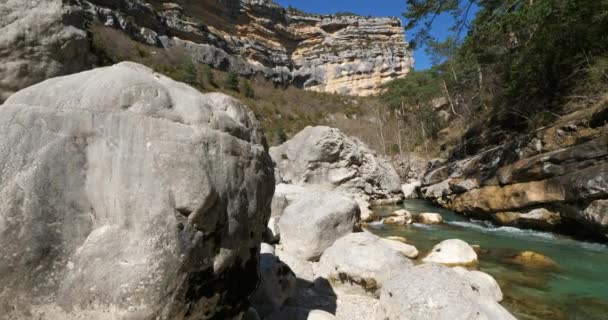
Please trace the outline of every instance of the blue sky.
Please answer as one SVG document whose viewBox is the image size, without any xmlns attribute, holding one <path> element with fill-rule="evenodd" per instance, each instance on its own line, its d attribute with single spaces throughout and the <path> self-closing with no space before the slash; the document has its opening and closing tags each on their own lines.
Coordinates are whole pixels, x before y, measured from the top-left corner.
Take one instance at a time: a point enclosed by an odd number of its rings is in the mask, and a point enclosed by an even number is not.
<svg viewBox="0 0 608 320">
<path fill-rule="evenodd" d="M 326 14 L 331 14 L 340 11 L 347 11 L 363 15 L 382 16 L 394 16 L 398 17 L 403 21 L 402 13 L 405 11 L 405 0 L 276 0 L 274 1 L 285 7 L 290 5 L 306 12 Z M 448 33 L 448 29 L 451 25 L 452 21 L 451 17 L 447 16 L 441 16 L 435 21 L 432 34 L 441 39 L 445 37 Z M 431 63 L 423 48 L 419 48 L 414 52 L 415 60 L 415 69 L 420 70 L 426 69 L 430 67 Z M 411 39 L 410 30 L 407 35 L 408 42 Z"/>
</svg>

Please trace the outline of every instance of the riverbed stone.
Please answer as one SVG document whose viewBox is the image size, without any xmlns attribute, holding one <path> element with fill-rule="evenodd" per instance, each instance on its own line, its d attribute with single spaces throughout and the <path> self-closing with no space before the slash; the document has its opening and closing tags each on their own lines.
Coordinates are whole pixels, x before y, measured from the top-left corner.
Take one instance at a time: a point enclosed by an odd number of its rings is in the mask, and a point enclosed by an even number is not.
<svg viewBox="0 0 608 320">
<path fill-rule="evenodd" d="M 476 253 L 472 247 L 467 243 L 459 239 L 448 239 L 450 240 L 445 240 L 433 247 L 432 251 L 422 260 L 425 262 L 429 262 L 443 264 L 449 266 L 475 266 L 478 262 L 478 258 Z"/>
<path fill-rule="evenodd" d="M 440 214 L 436 213 L 419 213 L 415 218 L 415 222 L 425 224 L 431 225 L 438 224 L 442 224 L 443 222 L 443 218 Z"/>
<path fill-rule="evenodd" d="M 355 294 L 377 296 L 379 288 L 392 276 L 406 271 L 413 266 L 412 262 L 401 253 L 386 243 L 386 240 L 367 232 L 350 234 L 338 240 L 329 248 L 325 252 L 319 262 L 318 274 L 326 279 L 336 292 L 344 294 Z"/>
<path fill-rule="evenodd" d="M 451 269 L 437 264 L 432 263 L 417 266 L 401 273 L 389 281 L 381 288 L 380 301 L 380 308 L 376 320 L 467 320 L 473 319 L 486 320 L 514 320 L 515 318 L 496 301 L 496 297 L 483 289 L 479 284 Z"/>
<path fill-rule="evenodd" d="M 419 252 L 416 247 L 413 246 L 400 241 L 397 241 L 389 239 L 381 239 L 383 243 L 387 245 L 393 249 L 399 252 L 405 256 L 411 259 L 415 259 L 419 256 Z"/>
<path fill-rule="evenodd" d="M 479 289 L 484 291 L 483 295 L 493 298 L 497 302 L 501 302 L 503 299 L 503 294 L 501 289 L 497 281 L 490 275 L 484 272 L 476 270 L 469 270 L 462 267 L 458 266 L 451 269 L 468 279 L 473 283 L 477 285 Z"/>
<path fill-rule="evenodd" d="M 402 226 L 410 224 L 412 224 L 413 220 L 411 216 L 410 217 L 404 216 L 390 216 L 392 217 L 387 217 L 383 219 L 383 223 L 387 225 L 397 225 Z"/>
<path fill-rule="evenodd" d="M 520 253 L 513 257 L 513 262 L 529 267 L 534 268 L 546 268 L 550 269 L 557 268 L 559 264 L 549 257 L 539 253 L 532 251 L 525 251 Z"/>
</svg>

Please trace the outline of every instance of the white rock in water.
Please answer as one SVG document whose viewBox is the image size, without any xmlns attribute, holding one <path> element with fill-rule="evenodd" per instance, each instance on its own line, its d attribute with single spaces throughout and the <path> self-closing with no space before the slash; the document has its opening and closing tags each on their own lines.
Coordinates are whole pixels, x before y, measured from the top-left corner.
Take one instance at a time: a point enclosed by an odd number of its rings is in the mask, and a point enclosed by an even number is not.
<svg viewBox="0 0 608 320">
<path fill-rule="evenodd" d="M 415 221 L 419 223 L 432 225 L 435 224 L 439 224 L 443 223 L 443 219 L 441 215 L 436 213 L 420 213 L 420 214 L 416 216 Z"/>
<path fill-rule="evenodd" d="M 427 256 L 422 260 L 425 262 L 431 262 L 438 263 L 450 266 L 468 266 L 478 264 L 478 258 L 476 253 L 472 247 L 464 241 L 457 239 L 451 239 L 449 240 L 445 240 L 435 246 Z"/>
<path fill-rule="evenodd" d="M 222 94 L 204 94 L 135 63 L 121 63 L 114 66 L 48 80 L 12 95 L 0 109 L 0 271 L 0 313 L 12 319 L 151 319 L 161 314 L 171 314 L 173 319 L 182 319 L 187 308 L 191 318 L 211 317 L 221 313 L 225 318 L 239 317 L 247 305 L 227 305 L 225 301 L 246 301 L 255 288 L 258 277 L 257 254 L 268 216 L 274 185 L 271 159 L 265 151 L 263 134 L 251 111 L 234 99 Z M 240 279 L 238 288 L 225 283 L 225 279 Z M 207 299 L 210 293 L 227 299 Z"/>
</svg>

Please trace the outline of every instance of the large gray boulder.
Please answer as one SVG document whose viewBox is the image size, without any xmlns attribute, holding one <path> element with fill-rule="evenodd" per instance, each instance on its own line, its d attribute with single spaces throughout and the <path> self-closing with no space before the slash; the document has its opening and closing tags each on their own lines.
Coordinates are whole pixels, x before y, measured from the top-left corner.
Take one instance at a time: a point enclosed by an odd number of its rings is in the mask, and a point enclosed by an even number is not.
<svg viewBox="0 0 608 320">
<path fill-rule="evenodd" d="M 353 233 L 341 238 L 325 251 L 319 262 L 317 273 L 328 281 L 334 291 L 340 294 L 356 294 L 377 296 L 381 287 L 392 277 L 402 272 L 406 272 L 413 266 L 413 262 L 386 240 L 367 232 Z"/>
<path fill-rule="evenodd" d="M 131 63 L 122 64 L 49 80 L 14 94 L 0 108 L 0 279 L 0 314 L 12 319 L 149 319 L 238 318 L 248 308 L 248 300 L 258 281 L 258 250 L 269 215 L 274 183 L 271 159 L 265 150 L 263 134 L 252 113 L 234 99 L 221 94 L 202 94 L 187 85 L 178 83 L 143 66 Z"/>
<path fill-rule="evenodd" d="M 380 158 L 368 147 L 356 138 L 347 136 L 338 129 L 321 126 L 316 127 L 307 127 L 297 134 L 291 139 L 279 146 L 270 149 L 270 153 L 278 171 L 281 182 L 298 185 L 324 185 L 344 190 L 350 193 L 364 195 L 368 199 L 402 198 L 400 178 L 396 171 L 388 161 Z"/>
<path fill-rule="evenodd" d="M 92 56 L 89 52 L 89 45 L 86 32 L 75 25 L 68 24 L 77 21 L 76 17 L 82 9 L 76 6 L 71 6 L 60 0 L 33 0 L 29 1 L 15 0 L 0 1 L 0 62 L 0 103 L 13 93 L 21 89 L 52 77 L 82 71 L 91 64 Z"/>
<path fill-rule="evenodd" d="M 341 237 L 352 232 L 359 218 L 359 206 L 353 199 L 333 191 L 324 192 L 309 190 L 307 192 L 300 194 L 285 208 L 279 219 L 278 225 L 281 233 L 280 240 L 285 250 L 305 259 L 313 261 L 318 259 L 325 250 Z"/>
<path fill-rule="evenodd" d="M 487 286 L 488 281 L 472 279 L 478 275 L 469 276 L 463 275 L 459 272 L 437 264 L 423 264 L 410 269 L 387 281 L 381 290 L 379 311 L 376 320 L 470 320 L 474 319 L 485 320 L 514 320 L 515 318 L 497 302 L 497 297 L 492 288 Z"/>
</svg>

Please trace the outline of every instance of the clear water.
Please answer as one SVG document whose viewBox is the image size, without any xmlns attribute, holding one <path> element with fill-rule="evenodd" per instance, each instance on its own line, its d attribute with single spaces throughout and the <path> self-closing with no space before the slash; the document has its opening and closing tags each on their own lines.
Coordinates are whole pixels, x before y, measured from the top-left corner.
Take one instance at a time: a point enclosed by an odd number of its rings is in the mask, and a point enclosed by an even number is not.
<svg viewBox="0 0 608 320">
<path fill-rule="evenodd" d="M 452 212 L 435 206 L 429 202 L 418 200 L 408 200 L 400 207 L 378 207 L 373 210 L 378 215 L 386 215 L 395 210 L 404 208 L 413 213 L 430 212 L 440 213 L 446 223 L 442 225 L 430 226 L 416 224 L 408 226 L 390 226 L 379 223 L 371 223 L 369 230 L 381 236 L 402 236 L 418 248 L 422 256 L 441 240 L 459 238 L 471 244 L 479 244 L 484 251 L 479 256 L 481 270 L 494 276 L 501 286 L 506 299 L 501 303 L 519 319 L 571 319 L 608 320 L 608 246 L 602 244 L 582 242 L 563 236 L 551 233 L 505 227 L 497 227 L 488 222 L 469 220 Z M 521 251 L 533 251 L 548 256 L 559 264 L 559 268 L 550 270 L 526 267 L 513 263 L 512 257 Z"/>
</svg>

